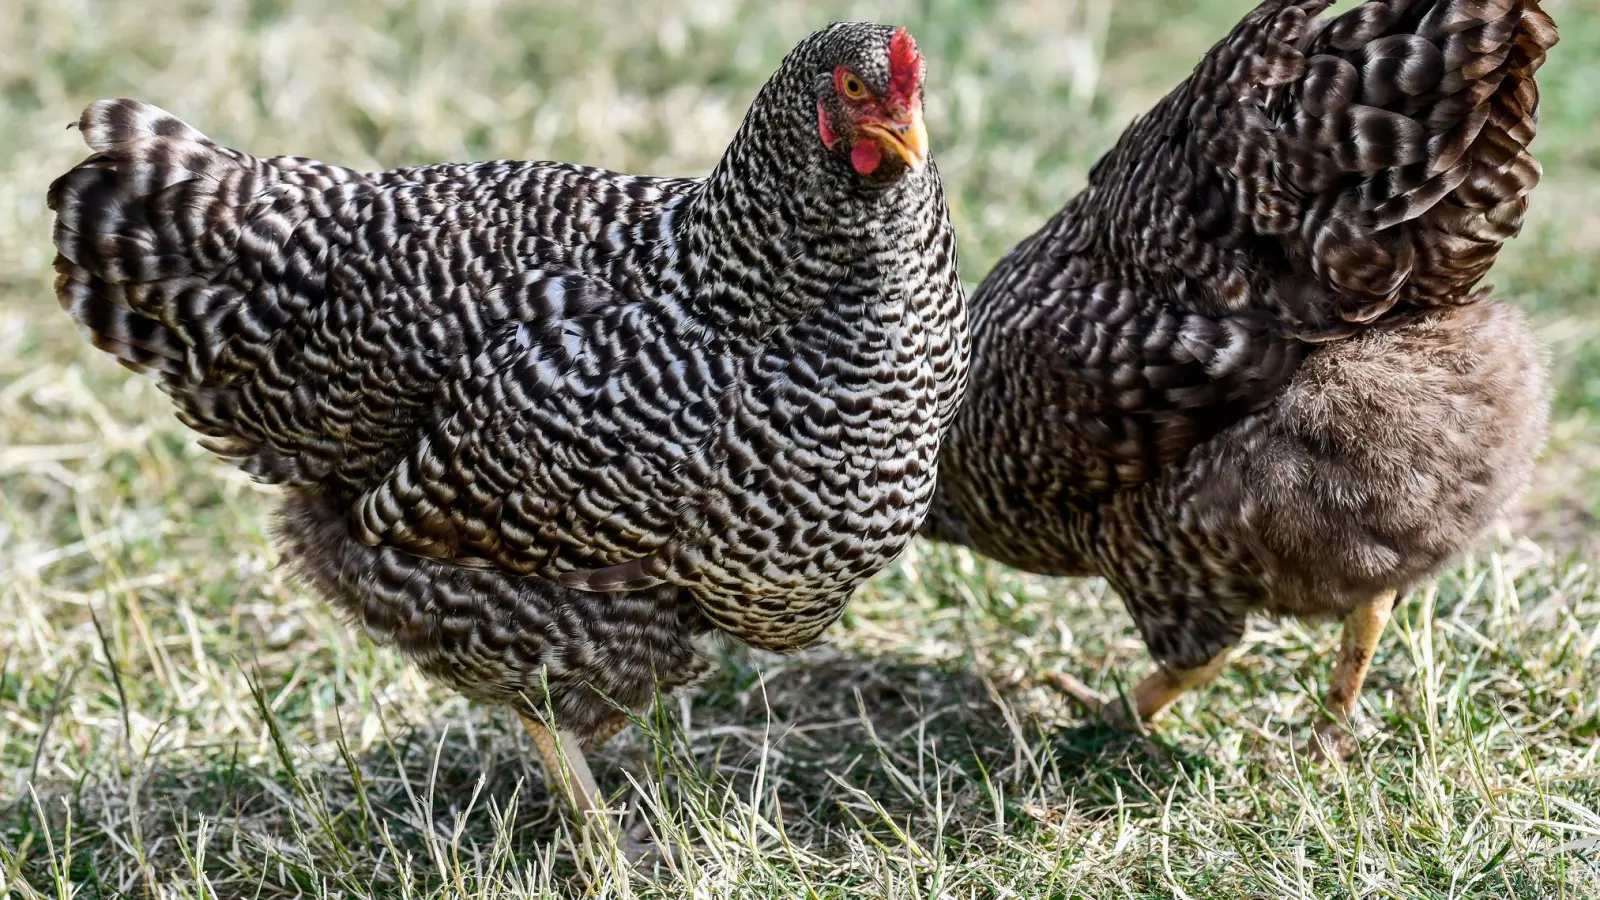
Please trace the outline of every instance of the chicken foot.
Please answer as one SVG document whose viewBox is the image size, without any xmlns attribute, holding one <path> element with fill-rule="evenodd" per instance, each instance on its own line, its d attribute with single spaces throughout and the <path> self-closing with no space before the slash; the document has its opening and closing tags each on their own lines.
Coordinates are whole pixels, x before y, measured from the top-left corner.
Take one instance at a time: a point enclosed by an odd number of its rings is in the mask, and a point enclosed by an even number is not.
<svg viewBox="0 0 1600 900">
<path fill-rule="evenodd" d="M 1066 673 L 1050 673 L 1049 678 L 1064 692 L 1097 711 L 1107 722 L 1120 726 L 1139 726 L 1163 712 L 1185 693 L 1208 683 L 1218 676 L 1228 660 L 1229 651 L 1224 650 L 1201 667 L 1191 668 L 1167 667 L 1141 680 L 1127 697 L 1109 696 L 1096 691 Z"/>
<path fill-rule="evenodd" d="M 1348 758 L 1355 751 L 1355 741 L 1346 729 L 1357 707 L 1360 694 L 1378 643 L 1391 616 L 1396 597 L 1395 591 L 1384 591 L 1348 613 L 1343 620 L 1340 648 L 1326 697 L 1325 706 L 1335 718 L 1317 728 L 1305 751 L 1314 758 L 1322 760 Z"/>
<path fill-rule="evenodd" d="M 1346 759 L 1355 751 L 1355 743 L 1347 728 L 1353 716 L 1377 646 L 1390 619 L 1397 594 L 1386 590 L 1349 612 L 1344 619 L 1339 653 L 1324 704 L 1334 718 L 1318 727 L 1304 751 L 1317 760 Z M 1230 655 L 1226 650 L 1198 668 L 1168 667 L 1142 680 L 1126 698 L 1105 695 L 1065 672 L 1052 672 L 1046 676 L 1059 689 L 1097 712 L 1111 725 L 1139 727 L 1162 713 L 1184 694 L 1217 678 Z"/>
<path fill-rule="evenodd" d="M 594 778 L 582 751 L 580 740 L 570 732 L 552 729 L 536 719 L 524 715 L 522 720 L 541 756 L 551 787 L 562 793 L 579 820 L 586 849 L 592 836 L 598 839 L 602 854 L 620 853 L 625 862 L 637 863 L 647 860 L 661 851 L 652 843 L 621 832 L 620 824 L 606 807 L 604 796 Z M 627 721 L 623 720 L 614 727 L 595 736 L 592 744 L 599 746 L 617 733 Z"/>
</svg>

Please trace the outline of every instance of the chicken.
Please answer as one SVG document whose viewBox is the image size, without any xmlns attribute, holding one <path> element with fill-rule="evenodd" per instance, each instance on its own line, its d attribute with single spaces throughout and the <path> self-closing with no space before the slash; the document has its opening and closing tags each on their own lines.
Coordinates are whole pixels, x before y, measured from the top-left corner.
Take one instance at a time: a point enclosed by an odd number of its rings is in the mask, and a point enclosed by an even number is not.
<svg viewBox="0 0 1600 900">
<path fill-rule="evenodd" d="M 938 447 L 964 387 L 968 350 L 964 300 L 947 206 L 922 125 L 923 58 L 904 29 L 843 22 L 802 41 L 758 94 L 724 157 L 705 180 L 640 177 L 551 162 L 496 161 L 363 173 L 294 156 L 260 159 L 222 147 L 159 108 L 126 99 L 93 103 L 77 123 L 94 154 L 52 184 L 58 300 L 93 344 L 158 382 L 209 449 L 283 491 L 277 545 L 307 586 L 434 678 L 479 702 L 514 706 L 581 812 L 602 807 L 577 747 L 599 745 L 658 696 L 695 681 L 708 668 L 693 639 L 709 631 L 774 651 L 806 646 L 840 615 L 850 594 L 912 539 L 934 491 Z"/>
<path fill-rule="evenodd" d="M 1346 755 L 1353 749 L 1346 725 L 1396 596 L 1437 571 L 1483 535 L 1525 485 L 1548 418 L 1543 349 L 1522 317 L 1475 286 L 1519 227 L 1541 169 L 1527 150 L 1537 124 L 1536 72 L 1558 35 L 1535 0 L 1383 0 L 1325 19 L 1326 0 L 1260 4 L 1091 170 L 1086 188 L 1046 225 L 1006 255 L 972 296 L 973 383 L 941 456 L 939 488 L 924 532 L 1037 574 L 1103 576 L 1122 598 L 1160 670 L 1107 714 L 1150 718 L 1219 672 L 1251 615 L 1344 618 L 1343 640 L 1313 751 Z M 1063 684 L 1092 703 L 1105 700 L 1068 677 Z"/>
</svg>

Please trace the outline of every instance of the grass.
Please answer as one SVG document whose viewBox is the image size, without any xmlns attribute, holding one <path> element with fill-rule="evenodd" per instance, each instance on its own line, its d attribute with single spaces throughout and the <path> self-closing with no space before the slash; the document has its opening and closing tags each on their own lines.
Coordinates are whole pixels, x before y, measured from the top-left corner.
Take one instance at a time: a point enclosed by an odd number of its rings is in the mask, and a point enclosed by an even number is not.
<svg viewBox="0 0 1600 900">
<path fill-rule="evenodd" d="M 567 158 L 638 171 L 693 175 L 709 168 L 759 83 L 794 40 L 833 17 L 867 17 L 910 25 L 931 63 L 929 119 L 972 280 L 1068 197 L 1129 116 L 1159 97 L 1250 3 L 1164 0 L 923 0 L 913 3 L 724 0 L 638 5 L 621 0 L 144 3 L 8 0 L 0 19 L 0 898 L 465 897 L 1011 898 L 1138 897 L 1582 898 L 1600 896 L 1600 542 L 1600 241 L 1600 0 L 1548 0 L 1565 37 L 1543 74 L 1545 188 L 1494 277 L 1504 295 L 1534 312 L 1552 346 L 1559 390 L 1555 434 L 1529 499 L 1497 541 L 1403 601 L 1368 682 L 1362 755 L 1345 770 L 1306 767 L 1290 750 L 1307 733 L 1338 637 L 1330 626 L 1257 623 L 1228 674 L 1144 738 L 1090 728 L 1039 676 L 1056 668 L 1105 684 L 1136 679 L 1149 665 L 1127 617 L 1101 583 L 1029 578 L 963 553 L 920 544 L 865 589 L 824 646 L 785 658 L 726 648 L 712 680 L 599 754 L 596 774 L 688 849 L 677 865 L 649 876 L 584 868 L 515 719 L 435 689 L 287 582 L 266 539 L 268 493 L 197 448 L 158 392 L 81 343 L 51 300 L 45 184 L 84 152 L 63 125 L 94 97 L 135 95 L 164 105 L 226 143 L 262 153 L 299 152 L 364 167 L 499 156 Z"/>
</svg>

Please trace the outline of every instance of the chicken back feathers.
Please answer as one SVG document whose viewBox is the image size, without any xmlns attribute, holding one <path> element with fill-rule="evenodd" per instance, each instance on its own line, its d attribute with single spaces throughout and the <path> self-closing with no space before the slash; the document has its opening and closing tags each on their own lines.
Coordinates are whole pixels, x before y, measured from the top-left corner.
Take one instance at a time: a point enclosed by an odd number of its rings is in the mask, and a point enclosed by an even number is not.
<svg viewBox="0 0 1600 900">
<path fill-rule="evenodd" d="M 1534 0 L 1380 0 L 1325 19 L 1326 1 L 1262 3 L 1096 165 L 1083 192 L 1002 260 L 973 297 L 973 384 L 941 459 L 940 490 L 924 530 L 1027 569 L 1048 574 L 1102 574 L 1118 587 L 1160 662 L 1197 668 L 1239 636 L 1246 613 L 1340 614 L 1382 590 L 1404 587 L 1435 570 L 1479 535 L 1521 488 L 1544 433 L 1543 353 L 1522 319 L 1475 289 L 1503 242 L 1515 234 L 1541 170 L 1527 149 L 1538 125 L 1535 73 L 1557 38 L 1554 25 Z"/>
<path fill-rule="evenodd" d="M 905 82 L 905 66 L 889 58 L 894 28 L 841 23 L 799 44 L 760 93 L 722 161 L 707 180 L 636 177 L 559 163 L 504 161 L 362 173 L 295 157 L 260 159 L 222 147 L 158 108 L 134 101 L 99 101 L 78 122 L 94 155 L 53 184 L 59 301 L 95 345 L 157 380 L 208 446 L 260 479 L 289 487 L 280 538 L 287 555 L 315 588 L 467 694 L 498 703 L 539 696 L 544 674 L 565 726 L 581 730 L 616 714 L 591 689 L 634 708 L 702 668 L 687 639 L 710 626 L 762 648 L 803 646 L 836 618 L 854 587 L 892 558 L 912 535 L 933 490 L 937 450 L 966 379 L 967 329 L 948 214 L 935 167 L 863 179 L 817 137 L 818 93 L 842 64 L 880 93 Z"/>
</svg>

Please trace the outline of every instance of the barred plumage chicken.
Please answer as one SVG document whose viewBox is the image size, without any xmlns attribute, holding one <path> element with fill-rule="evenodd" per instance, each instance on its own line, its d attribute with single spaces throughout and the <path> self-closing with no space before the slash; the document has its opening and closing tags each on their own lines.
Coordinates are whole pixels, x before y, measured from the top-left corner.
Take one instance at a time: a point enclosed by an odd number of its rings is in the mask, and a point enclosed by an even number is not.
<svg viewBox="0 0 1600 900">
<path fill-rule="evenodd" d="M 1108 714 L 1149 718 L 1218 672 L 1251 614 L 1344 617 L 1344 639 L 1313 751 L 1351 751 L 1346 729 L 1373 650 L 1397 596 L 1477 540 L 1524 486 L 1545 430 L 1544 352 L 1522 317 L 1475 287 L 1518 227 L 1541 168 L 1527 150 L 1537 124 L 1536 72 L 1558 35 L 1536 0 L 1381 0 L 1323 19 L 1328 0 L 1261 4 L 1095 166 L 1082 193 L 1001 261 L 972 298 L 974 381 L 940 461 L 940 488 L 924 530 L 1037 574 L 1102 575 L 1122 597 L 1160 669 Z M 1067 676 L 1062 684 L 1093 704 L 1106 700 Z"/>
<path fill-rule="evenodd" d="M 723 159 L 706 180 L 637 177 L 559 163 L 503 161 L 362 173 L 297 157 L 258 158 L 222 147 L 156 107 L 128 100 L 95 102 L 78 123 L 94 155 L 52 184 L 59 300 L 90 340 L 132 369 L 154 376 L 208 448 L 285 491 L 278 545 L 309 586 L 433 677 L 481 702 L 512 705 L 528 719 L 551 768 L 583 766 L 544 726 L 559 726 L 571 742 L 600 743 L 657 695 L 694 681 L 707 668 L 692 639 L 711 629 L 764 649 L 803 647 L 839 616 L 852 590 L 898 553 L 915 532 L 933 490 L 938 446 L 963 390 L 969 349 L 949 213 L 922 126 L 923 61 L 910 34 L 896 28 L 844 22 L 800 42 L 757 96 Z M 576 775 L 579 806 L 597 803 L 586 768 Z"/>
</svg>

